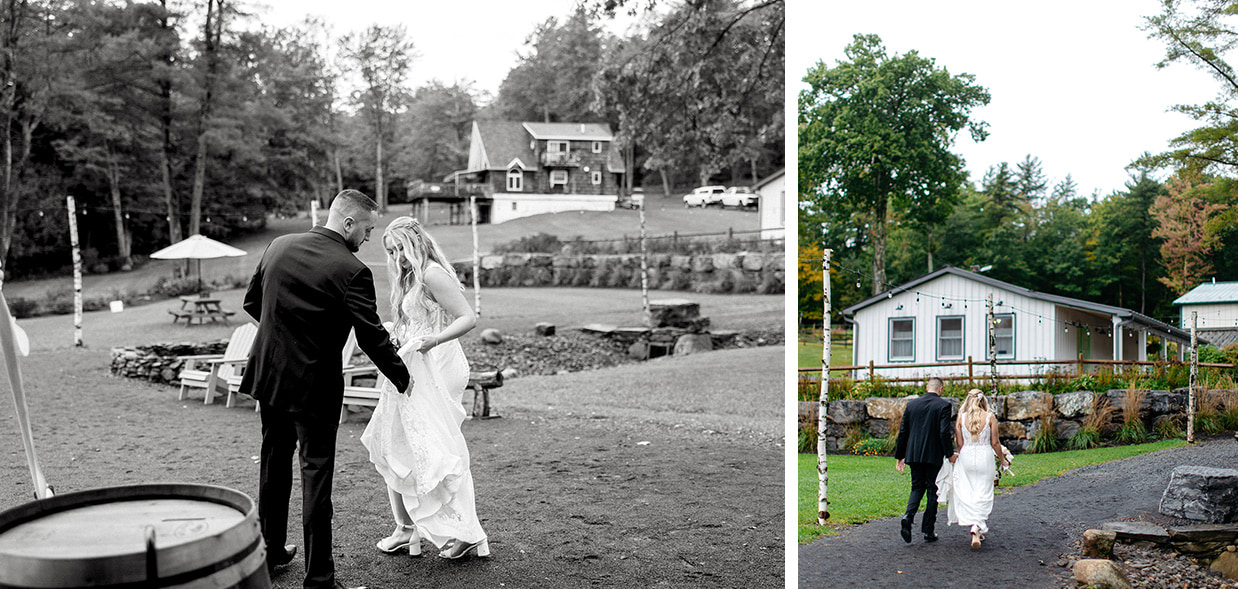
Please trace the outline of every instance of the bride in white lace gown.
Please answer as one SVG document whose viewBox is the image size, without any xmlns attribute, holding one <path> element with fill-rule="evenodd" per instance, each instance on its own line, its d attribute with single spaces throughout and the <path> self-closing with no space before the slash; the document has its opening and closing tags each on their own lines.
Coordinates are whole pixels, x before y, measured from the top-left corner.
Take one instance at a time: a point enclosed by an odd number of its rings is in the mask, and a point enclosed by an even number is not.
<svg viewBox="0 0 1238 589">
<path fill-rule="evenodd" d="M 414 218 L 400 217 L 392 221 L 383 235 L 391 278 L 394 325 L 392 331 L 413 380 L 405 396 L 381 378 L 382 395 L 360 440 L 386 484 L 397 529 L 377 545 L 382 552 L 393 553 L 407 549 L 411 555 L 420 555 L 422 538 L 431 541 L 445 558 L 459 558 L 468 554 L 489 556 L 488 541 L 476 514 L 469 452 L 460 427 L 466 415 L 460 401 L 469 377 L 469 366 L 457 338 L 473 328 L 477 318 L 463 295 L 463 288 L 439 246 Z"/>
<path fill-rule="evenodd" d="M 972 549 L 979 549 L 981 542 L 988 531 L 987 520 L 992 511 L 996 470 L 995 457 L 1002 456 L 1003 465 L 1008 464 L 1001 449 L 997 419 L 990 410 L 988 400 L 980 390 L 972 388 L 963 402 L 955 426 L 956 445 L 960 448 L 959 455 L 953 467 L 953 476 L 948 511 L 948 523 L 970 527 Z"/>
</svg>

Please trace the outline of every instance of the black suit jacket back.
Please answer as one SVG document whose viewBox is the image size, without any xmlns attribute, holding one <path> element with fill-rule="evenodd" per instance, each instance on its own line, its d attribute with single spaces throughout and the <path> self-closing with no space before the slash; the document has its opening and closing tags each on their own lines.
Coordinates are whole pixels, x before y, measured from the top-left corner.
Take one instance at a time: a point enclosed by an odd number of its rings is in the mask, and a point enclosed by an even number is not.
<svg viewBox="0 0 1238 589">
<path fill-rule="evenodd" d="M 340 412 L 343 394 L 342 351 L 350 329 L 355 329 L 358 345 L 399 390 L 407 388 L 410 377 L 377 313 L 372 271 L 349 250 L 341 234 L 316 226 L 308 232 L 278 237 L 269 245 L 247 288 L 243 309 L 260 323 L 239 390 L 278 409 L 328 414 Z"/>
<path fill-rule="evenodd" d="M 953 452 L 953 423 L 951 418 L 952 404 L 936 394 L 926 394 L 907 403 L 904 411 L 895 449 L 895 457 L 909 463 L 940 463 Z"/>
</svg>

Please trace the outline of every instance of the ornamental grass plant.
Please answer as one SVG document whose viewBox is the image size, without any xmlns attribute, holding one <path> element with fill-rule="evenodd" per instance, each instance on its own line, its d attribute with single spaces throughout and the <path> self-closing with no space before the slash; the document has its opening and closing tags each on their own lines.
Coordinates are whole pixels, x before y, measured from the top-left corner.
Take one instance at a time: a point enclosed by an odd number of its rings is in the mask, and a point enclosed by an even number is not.
<svg viewBox="0 0 1238 589">
<path fill-rule="evenodd" d="M 1056 434 L 1055 418 L 1051 415 L 1042 415 L 1039 421 L 1039 427 L 1028 447 L 1028 453 L 1044 453 L 1056 451 L 1059 446 Z"/>
<path fill-rule="evenodd" d="M 1132 382 L 1124 392 L 1121 408 L 1123 422 L 1116 433 L 1115 438 L 1119 442 L 1129 444 L 1141 443 L 1147 440 L 1148 432 L 1143 420 L 1143 405 L 1148 392 L 1138 383 Z"/>
<path fill-rule="evenodd" d="M 1069 439 L 1066 444 L 1068 448 L 1077 450 L 1100 447 L 1102 435 L 1118 409 L 1110 404 L 1107 398 L 1101 395 L 1093 394 L 1089 406 L 1087 413 L 1081 424 L 1080 430 Z"/>
</svg>

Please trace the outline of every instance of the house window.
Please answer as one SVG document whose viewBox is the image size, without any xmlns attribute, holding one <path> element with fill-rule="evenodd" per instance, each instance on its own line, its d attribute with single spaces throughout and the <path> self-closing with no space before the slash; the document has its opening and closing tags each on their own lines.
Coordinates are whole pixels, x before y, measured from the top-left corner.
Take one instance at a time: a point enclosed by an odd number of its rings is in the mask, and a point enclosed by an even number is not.
<svg viewBox="0 0 1238 589">
<path fill-rule="evenodd" d="M 914 318 L 889 318 L 889 332 L 890 336 L 889 347 L 889 361 L 913 361 L 915 357 L 914 342 Z"/>
<path fill-rule="evenodd" d="M 964 318 L 960 316 L 942 316 L 937 318 L 937 360 L 955 360 L 964 358 Z"/>
<path fill-rule="evenodd" d="M 592 153 L 599 154 L 597 153 L 602 153 L 602 141 L 592 141 Z"/>
<path fill-rule="evenodd" d="M 570 142 L 566 141 L 556 141 L 552 140 L 547 142 L 547 152 L 553 154 L 558 154 L 567 155 L 569 152 Z"/>
<path fill-rule="evenodd" d="M 568 182 L 568 170 L 552 170 L 550 173 L 550 183 L 551 187 L 561 185 L 566 186 Z"/>
<path fill-rule="evenodd" d="M 994 314 L 997 357 L 999 359 L 1011 359 L 1015 358 L 1014 320 L 1014 314 Z M 989 356 L 987 341 L 986 340 L 986 358 Z"/>
<path fill-rule="evenodd" d="M 601 171 L 591 171 L 591 181 L 593 185 L 598 185 L 602 184 L 602 179 L 603 179 Z"/>
<path fill-rule="evenodd" d="M 507 190 L 510 192 L 521 192 L 523 189 L 523 171 L 518 168 L 513 168 L 508 171 L 507 176 Z"/>
</svg>

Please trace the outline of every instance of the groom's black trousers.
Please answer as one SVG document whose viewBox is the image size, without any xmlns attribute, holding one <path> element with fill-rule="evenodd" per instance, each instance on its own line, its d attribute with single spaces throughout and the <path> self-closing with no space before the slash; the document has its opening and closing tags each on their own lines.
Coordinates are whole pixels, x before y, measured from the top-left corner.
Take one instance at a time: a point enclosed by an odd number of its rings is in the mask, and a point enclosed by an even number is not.
<svg viewBox="0 0 1238 589">
<path fill-rule="evenodd" d="M 922 524 L 922 531 L 926 534 L 932 534 L 935 527 L 935 520 L 938 508 L 936 479 L 943 463 L 936 463 L 906 463 L 910 470 L 912 485 L 905 516 L 909 521 L 913 521 L 922 498 L 926 495 L 928 499 L 925 508 Z"/>
<path fill-rule="evenodd" d="M 287 537 L 289 504 L 292 484 L 292 454 L 299 447 L 303 501 L 302 514 L 306 576 L 304 587 L 332 588 L 335 582 L 332 549 L 332 522 L 333 508 L 331 498 L 339 414 L 316 415 L 309 412 L 288 412 L 260 402 L 262 432 L 260 478 L 258 513 L 263 537 L 268 551 L 283 550 Z"/>
</svg>

